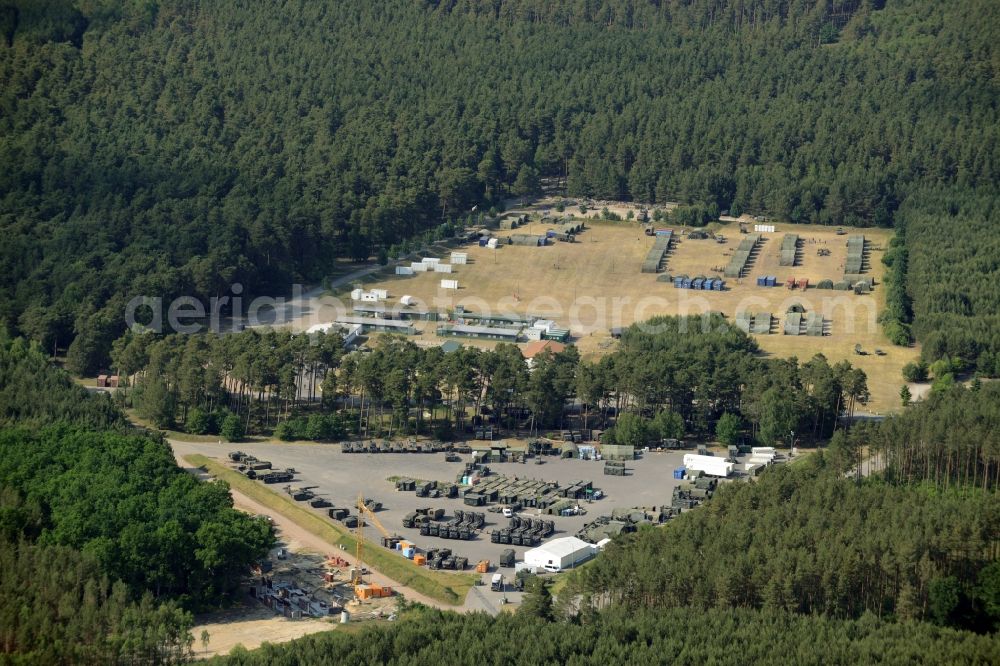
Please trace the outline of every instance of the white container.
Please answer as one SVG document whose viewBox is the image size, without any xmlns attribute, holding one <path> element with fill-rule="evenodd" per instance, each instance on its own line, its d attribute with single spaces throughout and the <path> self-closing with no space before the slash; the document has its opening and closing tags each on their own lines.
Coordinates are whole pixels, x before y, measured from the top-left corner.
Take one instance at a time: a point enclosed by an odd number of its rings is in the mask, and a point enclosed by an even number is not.
<svg viewBox="0 0 1000 666">
<path fill-rule="evenodd" d="M 448 264 L 434 264 L 433 266 L 434 272 L 441 273 L 452 273 L 452 266 Z"/>
<path fill-rule="evenodd" d="M 412 306 L 416 304 L 416 300 L 413 296 L 405 295 L 400 298 L 400 303 L 405 306 Z"/>
<path fill-rule="evenodd" d="M 413 275 L 414 271 L 412 267 L 402 266 L 396 266 L 395 271 L 395 275 Z"/>
<path fill-rule="evenodd" d="M 421 259 L 422 263 L 426 265 L 436 265 L 441 261 L 440 258 L 429 257 L 425 257 Z"/>
<path fill-rule="evenodd" d="M 342 610 L 340 618 L 340 624 L 348 624 L 350 620 L 350 613 L 346 610 Z"/>
<path fill-rule="evenodd" d="M 388 298 L 388 291 L 384 289 L 374 289 L 370 292 L 374 294 L 379 298 L 384 300 Z"/>
<path fill-rule="evenodd" d="M 496 249 L 498 244 L 498 240 L 495 238 L 491 238 L 487 243 L 487 247 L 491 249 Z"/>
<path fill-rule="evenodd" d="M 440 285 L 442 289 L 447 289 L 458 290 L 458 281 L 456 280 L 442 279 Z"/>
<path fill-rule="evenodd" d="M 361 289 L 355 289 L 351 291 L 351 296 L 352 300 L 362 300 L 363 290 Z"/>
<path fill-rule="evenodd" d="M 688 472 L 696 472 L 700 471 L 712 476 L 727 477 L 732 474 L 734 467 L 733 463 L 728 463 L 724 458 L 712 456 L 705 456 L 693 454 L 684 454 L 683 463 Z"/>
<path fill-rule="evenodd" d="M 467 253 L 463 253 L 453 252 L 450 257 L 451 264 L 460 265 L 467 264 Z"/>
<path fill-rule="evenodd" d="M 421 263 L 412 263 L 411 268 L 414 273 L 421 273 L 428 272 L 429 265 Z"/>
</svg>

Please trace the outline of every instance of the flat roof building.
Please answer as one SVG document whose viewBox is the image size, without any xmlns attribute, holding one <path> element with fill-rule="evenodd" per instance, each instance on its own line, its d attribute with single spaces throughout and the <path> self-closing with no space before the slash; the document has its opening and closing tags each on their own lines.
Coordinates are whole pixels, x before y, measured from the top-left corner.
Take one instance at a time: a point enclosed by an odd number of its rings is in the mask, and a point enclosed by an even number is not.
<svg viewBox="0 0 1000 666">
<path fill-rule="evenodd" d="M 511 342 L 516 342 L 520 333 L 520 329 L 460 324 L 443 324 L 438 326 L 436 331 L 438 336 L 468 337 L 469 338 L 499 340 Z"/>
</svg>

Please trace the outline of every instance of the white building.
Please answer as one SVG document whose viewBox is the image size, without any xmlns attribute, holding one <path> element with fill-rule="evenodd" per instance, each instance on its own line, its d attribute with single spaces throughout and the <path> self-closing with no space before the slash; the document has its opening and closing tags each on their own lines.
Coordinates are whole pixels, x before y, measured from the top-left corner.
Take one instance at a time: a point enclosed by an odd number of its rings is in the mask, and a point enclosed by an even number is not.
<svg viewBox="0 0 1000 666">
<path fill-rule="evenodd" d="M 355 342 L 362 331 L 362 326 L 359 324 L 344 324 L 336 322 L 330 322 L 332 323 L 318 324 L 307 329 L 306 334 L 319 333 L 327 333 L 331 331 L 338 331 L 344 336 L 344 346 L 347 347 L 351 345 Z"/>
<path fill-rule="evenodd" d="M 526 566 L 535 569 L 542 569 L 552 572 L 558 572 L 578 565 L 594 557 L 597 551 L 595 546 L 576 537 L 561 537 L 549 541 L 536 548 L 526 551 L 524 555 L 524 562 Z"/>
</svg>

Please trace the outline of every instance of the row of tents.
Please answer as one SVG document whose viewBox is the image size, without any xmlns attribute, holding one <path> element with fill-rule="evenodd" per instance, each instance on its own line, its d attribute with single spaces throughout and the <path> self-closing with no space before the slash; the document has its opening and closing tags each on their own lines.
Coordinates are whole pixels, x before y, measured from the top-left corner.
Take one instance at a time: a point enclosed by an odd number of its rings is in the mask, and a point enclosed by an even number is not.
<svg viewBox="0 0 1000 666">
<path fill-rule="evenodd" d="M 740 242 L 724 271 L 724 276 L 728 278 L 736 278 L 743 277 L 744 273 L 748 266 L 752 254 L 761 241 L 761 234 L 750 234 Z"/>
<path fill-rule="evenodd" d="M 744 311 L 736 313 L 736 326 L 745 333 L 764 334 L 770 334 L 772 323 L 772 315 L 768 312 L 752 313 Z"/>
<path fill-rule="evenodd" d="M 784 335 L 793 335 L 824 336 L 826 328 L 824 318 L 819 312 L 805 313 L 800 306 L 791 308 L 786 314 L 783 329 Z M 770 312 L 761 312 L 755 313 L 744 311 L 736 314 L 736 327 L 746 333 L 761 335 L 770 334 L 775 319 Z"/>
<path fill-rule="evenodd" d="M 845 265 L 845 275 L 858 275 L 863 272 L 864 264 L 865 240 L 864 235 L 856 234 L 849 237 L 847 243 L 847 257 Z"/>
<path fill-rule="evenodd" d="M 663 259 L 670 246 L 673 234 L 671 230 L 665 230 L 662 232 L 656 232 L 654 244 L 648 253 L 642 265 L 641 270 L 642 273 L 658 273 L 662 269 Z"/>
<path fill-rule="evenodd" d="M 779 259 L 779 265 L 785 267 L 791 267 L 796 265 L 797 256 L 799 241 L 799 236 L 796 234 L 785 234 L 782 240 Z"/>
<path fill-rule="evenodd" d="M 824 335 L 825 322 L 823 316 L 819 313 L 813 312 L 809 313 L 795 312 L 790 312 L 786 314 L 783 333 L 786 335 L 798 336 L 804 334 L 808 336 L 820 336 Z"/>
</svg>

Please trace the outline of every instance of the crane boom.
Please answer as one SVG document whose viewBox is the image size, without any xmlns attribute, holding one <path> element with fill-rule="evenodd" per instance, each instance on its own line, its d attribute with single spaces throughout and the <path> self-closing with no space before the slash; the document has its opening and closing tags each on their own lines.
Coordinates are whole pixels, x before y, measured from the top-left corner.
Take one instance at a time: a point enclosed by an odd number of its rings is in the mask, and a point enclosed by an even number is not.
<svg viewBox="0 0 1000 666">
<path fill-rule="evenodd" d="M 384 527 L 377 518 L 372 510 L 365 505 L 363 496 L 359 494 L 357 505 L 359 513 L 371 519 L 372 522 L 384 537 L 391 538 L 392 536 Z"/>
<path fill-rule="evenodd" d="M 384 537 L 391 538 L 390 534 L 375 516 L 374 512 L 365 505 L 363 494 L 359 492 L 356 507 L 358 511 L 358 518 L 356 530 L 356 541 L 357 583 L 364 583 L 363 573 L 364 569 L 362 552 L 363 553 L 364 534 L 363 527 L 366 519 L 370 519 L 371 521 Z"/>
</svg>

